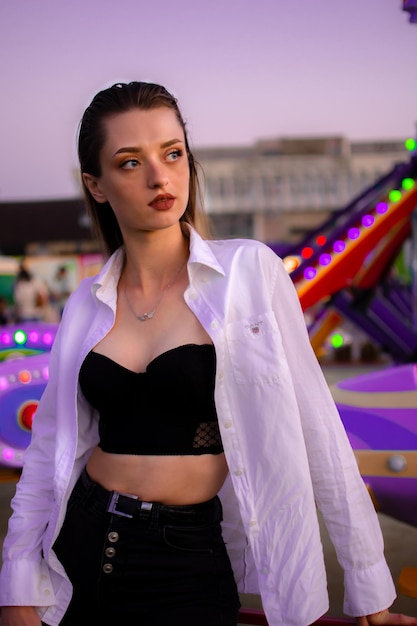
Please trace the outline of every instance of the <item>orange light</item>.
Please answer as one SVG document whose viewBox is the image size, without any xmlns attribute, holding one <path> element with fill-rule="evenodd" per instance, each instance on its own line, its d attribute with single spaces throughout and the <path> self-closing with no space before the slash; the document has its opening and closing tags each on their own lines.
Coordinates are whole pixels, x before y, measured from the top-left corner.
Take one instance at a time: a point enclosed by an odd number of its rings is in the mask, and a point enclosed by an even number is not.
<svg viewBox="0 0 417 626">
<path fill-rule="evenodd" d="M 19 381 L 24 384 L 26 384 L 30 382 L 32 377 L 31 376 L 30 372 L 27 370 L 23 370 L 19 372 L 18 377 Z"/>
</svg>

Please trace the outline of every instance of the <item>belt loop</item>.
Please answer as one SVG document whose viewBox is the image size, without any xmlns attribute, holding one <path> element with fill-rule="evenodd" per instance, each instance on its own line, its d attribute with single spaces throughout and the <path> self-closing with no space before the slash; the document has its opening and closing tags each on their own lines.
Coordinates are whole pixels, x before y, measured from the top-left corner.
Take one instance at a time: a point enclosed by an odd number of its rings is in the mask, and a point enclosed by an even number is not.
<svg viewBox="0 0 417 626">
<path fill-rule="evenodd" d="M 161 509 L 161 504 L 159 503 L 153 503 L 143 502 L 142 504 L 152 505 L 151 506 L 149 510 L 148 518 L 150 523 L 149 524 L 149 528 L 153 530 L 154 530 L 159 527 L 158 526 L 160 509 Z"/>
<path fill-rule="evenodd" d="M 152 518 L 153 503 L 145 501 L 140 501 L 139 519 L 147 521 L 148 520 Z"/>
</svg>

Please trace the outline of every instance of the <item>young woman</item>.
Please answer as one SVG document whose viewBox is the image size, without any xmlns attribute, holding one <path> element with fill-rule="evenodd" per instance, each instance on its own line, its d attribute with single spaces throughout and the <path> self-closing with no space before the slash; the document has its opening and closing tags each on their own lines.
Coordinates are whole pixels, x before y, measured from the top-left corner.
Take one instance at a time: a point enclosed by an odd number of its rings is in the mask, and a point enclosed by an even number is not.
<svg viewBox="0 0 417 626">
<path fill-rule="evenodd" d="M 344 430 L 309 341 L 296 291 L 278 256 L 257 241 L 212 241 L 202 238 L 201 213 L 197 208 L 198 180 L 184 125 L 175 98 L 161 86 L 144 83 L 116 84 L 98 94 L 84 113 L 79 134 L 80 166 L 89 212 L 110 256 L 99 275 L 82 282 L 67 302 L 50 358 L 50 378 L 38 408 L 5 542 L 0 583 L 1 626 L 76 626 L 136 624 L 143 626 L 231 626 L 237 624 L 238 592 L 260 593 L 270 626 L 311 624 L 329 609 L 316 505 L 322 512 L 345 573 L 346 613 L 358 616 L 358 624 L 417 624 L 417 619 L 394 615 L 387 610 L 396 594 L 384 556 L 381 531 Z"/>
</svg>

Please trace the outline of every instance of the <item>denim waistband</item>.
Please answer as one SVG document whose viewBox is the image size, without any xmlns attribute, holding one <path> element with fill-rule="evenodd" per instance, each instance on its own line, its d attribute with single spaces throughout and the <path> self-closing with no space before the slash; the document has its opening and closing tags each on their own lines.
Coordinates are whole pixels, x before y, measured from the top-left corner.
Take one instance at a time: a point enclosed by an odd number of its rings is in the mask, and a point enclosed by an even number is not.
<svg viewBox="0 0 417 626">
<path fill-rule="evenodd" d="M 165 524 L 180 526 L 184 525 L 191 526 L 199 526 L 222 521 L 222 506 L 220 500 L 217 496 L 205 502 L 189 505 L 167 505 L 160 503 L 143 501 L 132 495 L 106 489 L 92 480 L 84 467 L 79 482 L 93 499 L 95 504 L 100 509 L 114 515 L 134 520 L 159 522 Z"/>
</svg>

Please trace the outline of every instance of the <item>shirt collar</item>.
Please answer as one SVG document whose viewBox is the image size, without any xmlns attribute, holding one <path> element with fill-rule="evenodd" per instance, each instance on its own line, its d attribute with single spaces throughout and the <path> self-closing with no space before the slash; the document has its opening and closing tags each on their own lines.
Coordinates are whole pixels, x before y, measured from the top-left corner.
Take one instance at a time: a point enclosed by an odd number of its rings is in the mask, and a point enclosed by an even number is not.
<svg viewBox="0 0 417 626">
<path fill-rule="evenodd" d="M 103 301 L 107 300 L 105 293 L 110 293 L 115 291 L 123 268 L 124 260 L 124 249 L 122 245 L 112 254 L 96 277 L 92 285 L 92 290 L 97 296 L 100 291 L 100 297 Z M 209 242 L 201 237 L 194 228 L 187 224 L 190 234 L 190 253 L 188 265 L 204 265 L 225 276 L 225 270 L 217 258 Z"/>
</svg>

